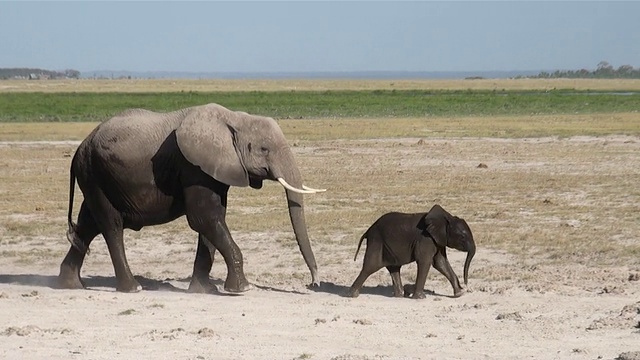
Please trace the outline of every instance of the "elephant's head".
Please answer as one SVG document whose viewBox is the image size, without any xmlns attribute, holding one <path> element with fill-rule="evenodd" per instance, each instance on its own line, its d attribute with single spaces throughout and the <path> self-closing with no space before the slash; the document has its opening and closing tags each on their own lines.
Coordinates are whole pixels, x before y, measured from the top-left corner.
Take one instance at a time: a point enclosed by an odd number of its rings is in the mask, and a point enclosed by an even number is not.
<svg viewBox="0 0 640 360">
<path fill-rule="evenodd" d="M 452 215 L 446 211 L 439 205 L 434 205 L 424 217 L 425 227 L 427 233 L 433 238 L 437 245 L 444 247 L 445 246 L 453 248 L 457 250 L 467 252 L 466 259 L 464 265 L 464 280 L 465 286 L 468 282 L 468 272 L 470 263 L 476 252 L 476 247 L 472 233 L 468 225 L 464 219 Z"/>
<path fill-rule="evenodd" d="M 312 275 L 313 284 L 319 285 L 316 262 L 309 242 L 303 208 L 303 194 L 324 191 L 307 187 L 302 184 L 302 178 L 291 150 L 279 126 L 272 118 L 250 115 L 243 112 L 234 112 L 214 103 L 204 106 L 191 108 L 185 114 L 184 119 L 176 131 L 176 137 L 179 148 L 187 160 L 218 181 L 233 186 L 261 188 L 264 179 L 279 181 L 285 188 L 291 222 L 299 247 Z"/>
</svg>

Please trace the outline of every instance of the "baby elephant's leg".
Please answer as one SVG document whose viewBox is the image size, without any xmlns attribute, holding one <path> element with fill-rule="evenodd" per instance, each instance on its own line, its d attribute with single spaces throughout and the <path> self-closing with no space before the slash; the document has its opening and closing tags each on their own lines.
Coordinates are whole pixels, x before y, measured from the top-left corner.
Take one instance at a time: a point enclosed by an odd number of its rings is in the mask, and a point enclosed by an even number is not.
<svg viewBox="0 0 640 360">
<path fill-rule="evenodd" d="M 352 297 L 358 297 L 361 288 L 368 277 L 372 274 L 379 270 L 382 266 L 374 266 L 368 265 L 365 258 L 365 262 L 362 269 L 360 273 L 352 285 L 347 295 L 347 296 Z"/>
<path fill-rule="evenodd" d="M 421 260 L 417 262 L 417 273 L 415 287 L 412 298 L 417 299 L 422 299 L 426 297 L 424 292 L 424 288 L 429 270 L 431 266 L 431 261 L 425 261 Z"/>
<path fill-rule="evenodd" d="M 368 277 L 385 266 L 382 262 L 382 240 L 375 234 L 373 235 L 369 234 L 367 238 L 367 246 L 363 261 L 363 265 L 360 273 L 352 285 L 347 294 L 350 297 L 358 297 L 361 288 Z"/>
<path fill-rule="evenodd" d="M 437 251 L 436 246 L 431 242 L 426 241 L 417 243 L 415 249 L 415 255 L 417 267 L 417 273 L 415 287 L 412 298 L 417 299 L 421 299 L 425 298 L 424 288 L 429 270 L 434 260 L 434 257 Z"/>
<path fill-rule="evenodd" d="M 394 296 L 397 297 L 403 297 L 403 288 L 400 273 L 401 266 L 388 266 L 386 267 L 389 272 L 391 276 L 394 290 Z"/>
<path fill-rule="evenodd" d="M 446 256 L 446 252 L 438 251 L 434 257 L 433 264 L 434 268 L 444 275 L 449 281 L 453 288 L 454 293 L 454 297 L 460 297 L 464 292 L 460 284 L 459 280 L 457 276 L 451 267 L 449 262 Z"/>
</svg>

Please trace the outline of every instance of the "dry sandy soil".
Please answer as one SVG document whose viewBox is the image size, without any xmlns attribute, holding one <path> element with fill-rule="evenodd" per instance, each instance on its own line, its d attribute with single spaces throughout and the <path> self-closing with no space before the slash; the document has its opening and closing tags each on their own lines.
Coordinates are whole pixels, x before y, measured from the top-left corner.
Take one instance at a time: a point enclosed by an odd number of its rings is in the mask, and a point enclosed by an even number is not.
<svg viewBox="0 0 640 360">
<path fill-rule="evenodd" d="M 65 239 L 69 156 L 78 143 L 0 143 L 0 358 L 11 359 L 574 359 L 640 358 L 640 347 L 640 138 L 613 136 L 600 138 L 490 139 L 388 139 L 357 141 L 298 142 L 293 148 L 310 187 L 329 187 L 328 192 L 307 197 L 307 219 L 323 283 L 319 290 L 305 288 L 310 279 L 289 228 L 281 189 L 275 183 L 261 190 L 233 189 L 230 195 L 229 226 L 245 257 L 245 272 L 256 288 L 240 296 L 186 293 L 195 250 L 195 239 L 182 218 L 172 224 L 125 233 L 128 258 L 145 289 L 135 294 L 115 293 L 113 271 L 103 239 L 96 238 L 82 272 L 89 289 L 72 291 L 53 289 L 58 267 L 69 246 Z M 468 291 L 461 298 L 451 298 L 452 290 L 442 275 L 432 270 L 427 281 L 428 296 L 424 300 L 391 298 L 390 277 L 383 270 L 369 278 L 358 299 L 341 297 L 359 272 L 363 251 L 352 261 L 359 235 L 384 211 L 425 211 L 435 202 L 469 221 L 479 248 L 472 265 Z M 227 271 L 217 258 L 211 276 L 220 287 Z M 450 250 L 453 268 L 460 274 L 465 254 Z M 403 267 L 404 282 L 413 281 L 415 266 Z"/>
<path fill-rule="evenodd" d="M 309 80 L 301 79 L 271 80 L 255 79 L 233 79 L 217 80 L 199 79 L 195 80 L 181 79 L 83 79 L 79 80 L 51 80 L 43 81 L 21 80 L 0 80 L 0 92 L 139 92 L 214 91 L 270 91 L 313 90 L 317 91 L 332 90 L 429 89 L 443 90 L 492 89 L 498 90 L 505 89 L 546 90 L 557 89 L 634 91 L 640 89 L 640 81 L 636 79 L 490 79 L 456 80 L 448 79 L 436 80 L 432 79 L 416 80 L 406 79 L 384 80 L 357 80 L 343 79 L 329 80 L 317 79 Z"/>
</svg>

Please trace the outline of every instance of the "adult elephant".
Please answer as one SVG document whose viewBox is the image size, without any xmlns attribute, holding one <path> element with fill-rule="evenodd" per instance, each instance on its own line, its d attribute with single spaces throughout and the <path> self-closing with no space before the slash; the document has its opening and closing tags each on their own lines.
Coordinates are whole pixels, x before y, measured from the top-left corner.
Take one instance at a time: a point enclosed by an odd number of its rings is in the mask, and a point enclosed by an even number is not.
<svg viewBox="0 0 640 360">
<path fill-rule="evenodd" d="M 224 258 L 228 270 L 224 288 L 230 292 L 242 292 L 252 288 L 244 275 L 242 253 L 232 238 L 225 220 L 229 186 L 261 188 L 263 180 L 279 181 L 285 189 L 291 223 L 301 252 L 311 273 L 312 285 L 319 285 L 316 261 L 309 241 L 304 213 L 302 194 L 325 191 L 304 186 L 293 155 L 280 128 L 273 119 L 229 110 L 217 104 L 208 104 L 166 113 L 158 113 L 140 109 L 128 110 L 98 125 L 79 146 L 73 158 L 70 171 L 70 188 L 67 237 L 71 246 L 61 265 L 58 279 L 60 288 L 84 288 L 79 272 L 91 242 L 100 233 L 105 238 L 115 271 L 118 292 L 135 292 L 141 290 L 140 284 L 134 279 L 126 259 L 123 241 L 123 228 L 138 230 L 145 226 L 167 223 L 185 214 L 191 229 L 198 233 L 198 243 L 189 290 L 193 292 L 206 292 L 214 288 L 209 279 L 214 250 L 218 250 Z M 71 220 L 76 177 L 84 197 L 76 223 Z"/>
</svg>

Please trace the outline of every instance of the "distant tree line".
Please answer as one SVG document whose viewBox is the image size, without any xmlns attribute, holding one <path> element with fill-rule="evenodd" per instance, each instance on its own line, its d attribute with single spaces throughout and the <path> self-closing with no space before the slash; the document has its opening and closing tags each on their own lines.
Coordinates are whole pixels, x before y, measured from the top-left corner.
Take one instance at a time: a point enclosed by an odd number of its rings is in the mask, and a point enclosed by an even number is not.
<svg viewBox="0 0 640 360">
<path fill-rule="evenodd" d="M 76 79 L 80 78 L 80 71 L 72 69 L 67 69 L 63 71 L 56 71 L 34 68 L 0 68 L 0 79 L 6 80 L 11 79 L 26 79 L 35 80 L 58 79 Z"/>
<path fill-rule="evenodd" d="M 554 72 L 540 72 L 537 76 L 533 76 L 533 78 L 595 78 L 612 79 L 616 78 L 627 79 L 636 79 L 640 78 L 640 68 L 635 68 L 630 65 L 622 65 L 616 69 L 608 61 L 601 61 L 595 70 L 582 69 L 578 70 L 566 70 L 564 71 L 558 70 Z"/>
</svg>

